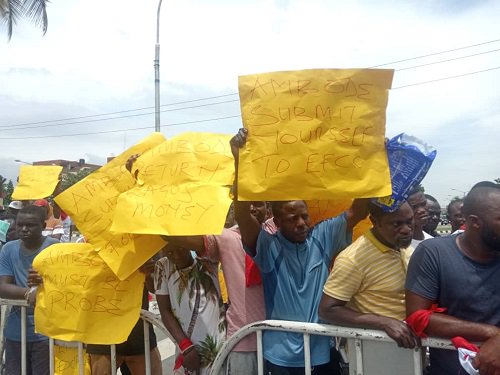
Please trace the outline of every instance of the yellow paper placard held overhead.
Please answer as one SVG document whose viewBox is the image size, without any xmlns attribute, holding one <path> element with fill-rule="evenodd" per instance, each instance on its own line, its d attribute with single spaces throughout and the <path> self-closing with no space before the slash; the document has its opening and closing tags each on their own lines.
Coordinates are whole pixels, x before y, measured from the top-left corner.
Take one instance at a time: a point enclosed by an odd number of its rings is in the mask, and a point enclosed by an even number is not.
<svg viewBox="0 0 500 375">
<path fill-rule="evenodd" d="M 220 234 L 223 230 L 225 219 L 231 203 L 229 189 L 234 177 L 234 162 L 229 145 L 230 135 L 188 132 L 170 139 L 142 155 L 133 166 L 138 172 L 136 186 L 119 197 L 111 229 L 118 232 L 147 233 L 170 235 L 187 235 Z"/>
<path fill-rule="evenodd" d="M 305 201 L 308 207 L 308 211 L 311 221 L 314 225 L 321 221 L 337 216 L 348 209 L 352 204 L 352 199 L 339 199 L 337 200 L 311 200 Z M 352 237 L 353 241 L 370 229 L 372 228 L 372 223 L 368 217 L 361 221 L 354 227 Z"/>
<path fill-rule="evenodd" d="M 20 166 L 19 180 L 12 194 L 12 199 L 19 200 L 32 200 L 45 198 L 50 196 L 54 191 L 60 179 L 59 179 L 63 166 Z"/>
<path fill-rule="evenodd" d="M 102 167 L 60 194 L 54 199 L 57 203 L 71 218 L 79 230 L 85 237 L 88 242 L 94 245 L 99 254 L 120 279 L 125 279 L 142 265 L 164 245 L 164 241 L 158 236 L 138 235 L 129 232 L 115 233 L 110 230 L 118 196 L 134 186 L 135 180 L 126 168 L 126 163 L 130 156 L 138 153 L 142 153 L 163 142 L 165 138 L 159 133 L 154 133 L 141 142 L 127 150 Z"/>
<path fill-rule="evenodd" d="M 239 90 L 243 123 L 249 134 L 246 146 L 240 151 L 238 185 L 238 199 L 243 200 L 266 200 L 327 199 L 386 196 L 392 193 L 387 157 L 384 144 L 386 108 L 394 70 L 360 69 L 326 69 L 268 73 L 256 75 L 243 76 L 239 78 Z"/>
<path fill-rule="evenodd" d="M 137 271 L 125 280 L 119 280 L 116 276 L 100 257 L 91 244 L 60 243 L 52 245 L 34 258 L 33 267 L 43 277 L 43 283 L 38 292 L 35 313 L 35 327 L 36 331 L 53 338 L 68 341 L 79 341 L 89 344 L 112 344 L 126 341 L 133 327 L 139 318 L 142 301 L 144 282 L 144 275 Z"/>
</svg>

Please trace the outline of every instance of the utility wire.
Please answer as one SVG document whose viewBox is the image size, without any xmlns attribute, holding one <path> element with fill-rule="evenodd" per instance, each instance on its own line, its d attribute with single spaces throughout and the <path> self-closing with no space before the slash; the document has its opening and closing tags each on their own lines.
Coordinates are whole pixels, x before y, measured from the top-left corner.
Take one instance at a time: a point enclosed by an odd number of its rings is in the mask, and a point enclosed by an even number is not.
<svg viewBox="0 0 500 375">
<path fill-rule="evenodd" d="M 113 130 L 98 132 L 79 133 L 54 135 L 41 136 L 19 137 L 0 137 L 0 140 L 9 140 L 32 139 L 60 137 L 65 137 L 87 135 L 110 133 L 139 130 L 151 129 L 151 125 L 147 127 L 133 128 L 122 129 L 118 130 Z M 426 81 L 409 84 L 393 88 L 391 89 L 394 90 L 414 86 L 427 84 L 467 76 L 495 70 L 500 69 L 500 66 L 496 67 L 477 71 L 465 73 L 458 75 L 452 76 Z M 214 121 L 223 120 L 234 118 L 239 118 L 241 115 L 232 115 L 234 116 L 229 116 L 209 119 L 199 120 L 161 125 L 163 127 L 168 127 L 189 124 Z"/>
<path fill-rule="evenodd" d="M 100 119 L 94 119 L 90 120 L 78 121 L 63 123 L 55 124 L 39 125 L 35 125 L 15 128 L 9 129 L 2 129 L 5 131 L 14 131 L 26 129 L 52 127 L 69 125 L 85 123 L 113 120 L 124 118 L 136 117 L 150 115 L 154 114 L 156 112 L 146 112 L 148 113 L 135 114 L 123 116 L 119 116 Z M 199 105 L 180 108 L 170 109 L 159 111 L 162 112 L 167 112 L 179 110 L 198 108 L 208 106 L 229 103 L 238 101 L 236 98 L 235 100 L 231 100 Z"/>
<path fill-rule="evenodd" d="M 426 66 L 439 64 L 457 60 L 465 59 L 466 58 L 473 57 L 485 54 L 487 54 L 495 52 L 500 51 L 500 49 L 494 49 L 496 50 L 492 50 L 478 53 L 449 59 L 437 61 L 435 62 L 417 65 L 404 68 L 394 70 L 398 72 L 402 71 L 417 68 Z"/>
<path fill-rule="evenodd" d="M 48 138 L 77 136 L 98 134 L 113 133 L 119 132 L 140 130 L 151 129 L 151 125 L 146 127 L 130 128 L 126 129 L 112 130 L 96 132 L 80 133 L 66 134 L 50 135 L 40 136 L 18 137 L 0 137 L 0 140 L 8 140 L 31 139 Z M 205 122 L 217 121 L 235 118 L 240 118 L 240 115 L 234 115 L 230 116 L 222 117 L 208 119 L 191 121 L 175 123 L 161 125 L 161 127 L 169 127 L 189 124 Z"/>
<path fill-rule="evenodd" d="M 5 125 L 0 125 L 0 128 L 14 128 L 8 130 L 29 129 L 27 128 L 16 128 L 21 126 L 43 124 L 55 122 L 74 120 L 96 117 L 111 115 L 155 108 L 152 105 L 151 107 L 147 107 L 125 110 L 92 115 L 74 117 L 52 120 Z M 471 48 L 493 43 L 499 42 L 500 39 L 495 39 L 490 41 L 469 45 L 452 49 L 394 61 L 369 67 L 369 69 L 380 67 L 403 62 L 415 60 Z M 495 52 L 500 50 L 499 49 L 489 51 L 445 60 L 398 69 L 395 71 L 401 71 L 426 66 L 452 61 Z M 237 95 L 239 93 L 231 93 L 221 95 L 171 103 L 161 105 L 160 107 L 177 105 L 225 97 Z M 115 119 L 154 114 L 154 112 L 147 112 L 149 113 L 124 116 L 120 116 L 109 118 L 75 122 L 53 125 L 54 126 L 75 124 L 89 122 L 104 121 L 110 119 Z M 196 108 L 196 106 L 177 109 L 172 109 L 172 111 L 190 108 Z M 227 103 L 225 102 L 214 103 L 216 104 Z M 212 105 L 210 103 L 204 106 Z"/>
<path fill-rule="evenodd" d="M 427 84 L 446 80 L 472 75 L 495 70 L 500 69 L 500 66 L 496 67 L 477 71 L 465 73 L 458 75 L 441 78 L 410 84 L 404 85 L 397 87 L 391 89 L 394 90 L 408 87 Z"/>
<path fill-rule="evenodd" d="M 475 47 L 492 43 L 496 43 L 496 42 L 500 41 L 500 39 L 496 39 L 489 41 L 480 43 L 466 46 L 448 50 L 432 53 L 415 57 L 399 60 L 394 61 L 370 67 L 370 68 L 374 68 L 404 62 L 428 57 L 457 51 L 461 50 Z"/>
<path fill-rule="evenodd" d="M 150 105 L 149 107 L 135 108 L 137 109 L 122 110 L 118 111 L 99 114 L 82 116 L 66 118 L 53 120 L 49 120 L 36 122 L 31 122 L 15 124 L 5 125 L 0 126 L 1 127 L 12 127 L 28 125 L 41 124 L 64 121 L 75 120 L 94 117 L 104 116 L 143 110 L 152 109 L 156 107 Z M 207 100 L 220 98 L 229 96 L 233 96 L 238 93 L 230 93 L 232 94 L 227 94 L 209 97 L 194 99 L 186 101 L 174 102 L 165 104 L 159 106 L 161 107 L 170 106 L 195 102 Z"/>
</svg>

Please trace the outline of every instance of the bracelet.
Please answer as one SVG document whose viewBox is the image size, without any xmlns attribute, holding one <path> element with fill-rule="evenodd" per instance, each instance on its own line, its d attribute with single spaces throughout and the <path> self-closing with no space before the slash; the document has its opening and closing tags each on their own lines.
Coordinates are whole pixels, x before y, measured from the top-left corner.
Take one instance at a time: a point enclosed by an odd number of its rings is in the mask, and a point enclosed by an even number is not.
<svg viewBox="0 0 500 375">
<path fill-rule="evenodd" d="M 190 339 L 186 338 L 182 340 L 181 341 L 179 344 L 179 348 L 181 352 L 183 352 L 190 347 L 194 345 L 193 344 Z"/>
<path fill-rule="evenodd" d="M 24 295 L 24 299 L 28 302 L 29 302 L 29 299 L 32 294 L 32 293 L 37 291 L 37 287 L 35 286 L 33 286 L 27 290 Z"/>
<path fill-rule="evenodd" d="M 27 288 L 23 296 L 23 298 L 26 302 L 27 301 L 31 290 L 31 288 Z"/>
<path fill-rule="evenodd" d="M 183 357 L 185 355 L 189 352 L 194 348 L 195 348 L 195 345 L 194 344 L 190 346 L 183 350 L 182 353 Z"/>
</svg>

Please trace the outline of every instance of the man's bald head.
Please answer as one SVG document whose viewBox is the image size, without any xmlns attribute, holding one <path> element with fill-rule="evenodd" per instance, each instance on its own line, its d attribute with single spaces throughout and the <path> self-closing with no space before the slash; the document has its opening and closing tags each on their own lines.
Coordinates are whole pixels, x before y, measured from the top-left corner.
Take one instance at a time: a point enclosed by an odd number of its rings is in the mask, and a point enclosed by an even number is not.
<svg viewBox="0 0 500 375">
<path fill-rule="evenodd" d="M 464 200 L 463 211 L 467 223 L 465 232 L 472 242 L 484 249 L 498 253 L 500 252 L 500 186 L 491 182 L 482 182 L 475 185 L 468 194 Z"/>
<path fill-rule="evenodd" d="M 463 204 L 462 211 L 465 217 L 472 215 L 476 215 L 481 216 L 481 214 L 490 209 L 492 200 L 497 199 L 500 195 L 500 185 L 489 181 L 482 181 L 473 186 L 470 191 L 464 199 Z"/>
</svg>

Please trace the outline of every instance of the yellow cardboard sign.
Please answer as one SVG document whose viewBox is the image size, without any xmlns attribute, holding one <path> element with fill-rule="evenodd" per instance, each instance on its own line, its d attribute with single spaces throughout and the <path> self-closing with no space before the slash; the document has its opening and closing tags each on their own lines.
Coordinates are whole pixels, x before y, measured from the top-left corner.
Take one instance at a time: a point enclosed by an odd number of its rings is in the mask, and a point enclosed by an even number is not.
<svg viewBox="0 0 500 375">
<path fill-rule="evenodd" d="M 360 69 L 327 69 L 268 73 L 239 77 L 239 90 L 243 123 L 249 134 L 246 146 L 240 151 L 238 185 L 239 200 L 268 200 L 327 199 L 386 196 L 391 194 L 390 176 L 384 143 L 386 108 L 394 70 Z"/>
<path fill-rule="evenodd" d="M 140 314 L 144 283 L 144 275 L 138 271 L 125 280 L 119 280 L 99 256 L 92 244 L 66 243 L 52 245 L 39 254 L 33 261 L 33 267 L 43 277 L 43 283 L 38 291 L 35 312 L 35 323 L 36 331 L 53 338 L 68 341 L 79 341 L 89 344 L 116 344 L 126 341 Z"/>
<path fill-rule="evenodd" d="M 309 215 L 313 224 L 314 225 L 319 222 L 326 219 L 337 216 L 348 209 L 352 205 L 352 200 L 346 199 L 342 200 L 312 200 L 306 201 Z M 370 229 L 373 225 L 368 217 L 358 223 L 353 230 L 353 241 Z"/>
<path fill-rule="evenodd" d="M 59 177 L 63 168 L 62 166 L 20 166 L 19 180 L 12 194 L 12 199 L 17 200 L 32 200 L 45 198 L 50 196 L 54 191 L 59 181 Z"/>
<path fill-rule="evenodd" d="M 115 234 L 110 231 L 118 196 L 134 186 L 135 180 L 126 168 L 126 162 L 131 155 L 142 153 L 163 142 L 165 138 L 159 133 L 154 133 L 141 142 L 127 150 L 102 167 L 60 194 L 55 199 L 58 205 L 68 214 L 89 243 L 93 244 L 101 256 L 120 279 L 125 279 L 142 265 L 164 245 L 164 241 L 158 236 L 138 235 L 124 232 Z"/>
<path fill-rule="evenodd" d="M 234 177 L 234 161 L 230 149 L 229 141 L 232 136 L 219 134 L 189 132 L 177 136 L 146 152 L 133 164 L 138 173 L 136 186 L 119 197 L 111 230 L 119 232 L 173 235 L 187 235 L 220 234 L 223 230 L 225 219 L 231 203 L 229 189 Z"/>
<path fill-rule="evenodd" d="M 73 347 L 66 347 L 55 345 L 54 348 L 54 375 L 80 375 L 79 369 L 78 354 L 78 349 Z M 90 356 L 83 349 L 84 370 L 83 375 L 91 375 Z"/>
</svg>

